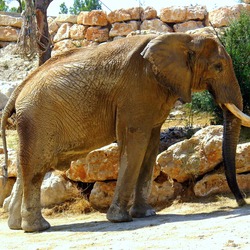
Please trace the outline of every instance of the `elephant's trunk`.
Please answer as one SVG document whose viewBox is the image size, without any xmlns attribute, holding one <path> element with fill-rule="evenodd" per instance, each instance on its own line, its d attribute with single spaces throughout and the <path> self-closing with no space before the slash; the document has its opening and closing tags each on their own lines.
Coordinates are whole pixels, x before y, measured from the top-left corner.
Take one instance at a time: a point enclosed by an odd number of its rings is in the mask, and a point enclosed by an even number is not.
<svg viewBox="0 0 250 250">
<path fill-rule="evenodd" d="M 224 125 L 223 146 L 223 155 L 225 171 L 226 178 L 230 189 L 234 195 L 239 206 L 242 206 L 246 204 L 246 203 L 237 183 L 236 176 L 235 158 L 236 154 L 236 149 L 240 133 L 241 125 L 241 120 L 239 119 L 231 113 L 228 109 L 224 107 Z"/>
</svg>

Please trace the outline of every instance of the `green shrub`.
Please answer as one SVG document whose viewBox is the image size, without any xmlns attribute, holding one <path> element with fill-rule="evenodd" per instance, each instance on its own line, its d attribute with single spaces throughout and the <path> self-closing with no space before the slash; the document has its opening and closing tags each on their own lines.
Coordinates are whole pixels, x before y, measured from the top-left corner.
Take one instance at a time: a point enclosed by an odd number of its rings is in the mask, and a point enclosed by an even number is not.
<svg viewBox="0 0 250 250">
<path fill-rule="evenodd" d="M 230 26 L 227 28 L 225 32 L 220 38 L 232 59 L 235 72 L 237 78 L 242 92 L 244 108 L 244 112 L 249 113 L 250 109 L 250 17 L 249 13 L 244 13 L 244 12 L 240 14 L 240 18 L 235 20 L 231 22 Z"/>
</svg>

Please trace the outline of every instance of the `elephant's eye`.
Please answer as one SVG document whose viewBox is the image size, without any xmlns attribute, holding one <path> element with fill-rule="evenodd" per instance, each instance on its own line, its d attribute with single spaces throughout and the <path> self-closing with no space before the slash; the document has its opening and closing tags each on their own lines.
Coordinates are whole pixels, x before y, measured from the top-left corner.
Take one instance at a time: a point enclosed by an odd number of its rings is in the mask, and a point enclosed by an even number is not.
<svg viewBox="0 0 250 250">
<path fill-rule="evenodd" d="M 214 66 L 214 67 L 217 72 L 221 72 L 223 69 L 223 67 L 221 63 L 216 63 Z"/>
</svg>

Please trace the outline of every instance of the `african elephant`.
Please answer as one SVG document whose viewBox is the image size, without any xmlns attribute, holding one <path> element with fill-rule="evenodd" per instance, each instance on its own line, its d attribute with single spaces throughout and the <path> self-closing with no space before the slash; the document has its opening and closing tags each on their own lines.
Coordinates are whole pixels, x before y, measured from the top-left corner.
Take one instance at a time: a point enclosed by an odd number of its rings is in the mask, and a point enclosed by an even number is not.
<svg viewBox="0 0 250 250">
<path fill-rule="evenodd" d="M 241 125 L 249 125 L 249 121 L 242 112 L 242 96 L 234 72 L 231 60 L 224 48 L 213 39 L 176 33 L 157 36 L 153 35 L 137 36 L 127 38 L 91 48 L 75 49 L 52 58 L 32 73 L 13 93 L 3 112 L 1 126 L 4 143 L 6 148 L 5 129 L 7 119 L 15 110 L 19 142 L 18 165 L 19 173 L 16 187 L 17 193 L 10 205 L 9 227 L 13 229 L 22 229 L 29 232 L 45 230 L 51 225 L 42 217 L 40 203 L 40 187 L 45 173 L 51 169 L 67 169 L 71 161 L 81 157 L 90 151 L 110 143 L 116 140 L 120 151 L 120 169 L 113 201 L 107 213 L 108 220 L 115 222 L 131 221 L 133 217 L 142 217 L 155 215 L 155 210 L 146 203 L 151 183 L 152 171 L 158 150 L 160 129 L 175 102 L 180 98 L 185 102 L 191 102 L 191 92 L 208 89 L 224 112 L 224 132 L 223 153 L 228 183 L 239 205 L 244 205 L 245 201 L 237 185 L 235 169 L 235 153 Z M 135 191 L 134 203 L 128 212 L 128 201 L 133 191 Z"/>
</svg>

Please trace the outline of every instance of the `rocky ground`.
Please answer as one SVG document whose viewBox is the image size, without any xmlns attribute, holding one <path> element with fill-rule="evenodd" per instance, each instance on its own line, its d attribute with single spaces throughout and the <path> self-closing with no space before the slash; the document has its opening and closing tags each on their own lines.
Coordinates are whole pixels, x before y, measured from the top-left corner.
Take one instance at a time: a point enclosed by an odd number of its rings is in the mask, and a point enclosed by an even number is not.
<svg viewBox="0 0 250 250">
<path fill-rule="evenodd" d="M 37 233 L 25 233 L 22 231 L 14 231 L 9 229 L 7 225 L 7 220 L 4 215 L 0 216 L 1 249 L 98 249 L 209 249 L 217 250 L 244 249 L 250 249 L 249 226 L 250 215 L 249 206 L 237 208 L 234 200 L 220 197 L 217 201 L 206 200 L 197 202 L 187 203 L 176 203 L 171 206 L 159 212 L 157 216 L 143 219 L 136 219 L 132 222 L 126 223 L 111 223 L 106 220 L 105 214 L 94 212 L 88 214 L 76 215 L 65 213 L 56 216 L 54 215 L 45 217 L 50 221 L 52 227 L 48 231 Z"/>
</svg>

